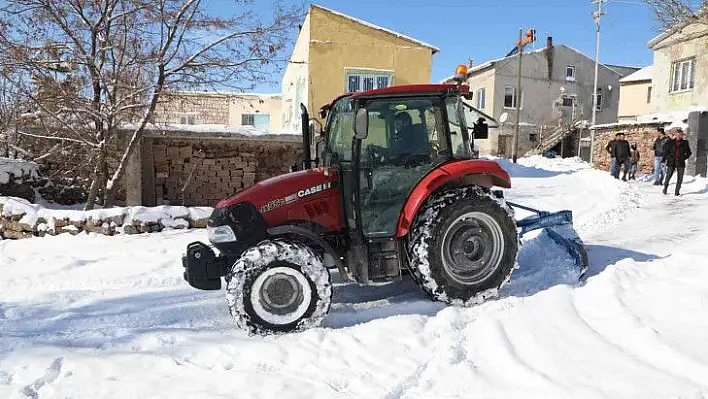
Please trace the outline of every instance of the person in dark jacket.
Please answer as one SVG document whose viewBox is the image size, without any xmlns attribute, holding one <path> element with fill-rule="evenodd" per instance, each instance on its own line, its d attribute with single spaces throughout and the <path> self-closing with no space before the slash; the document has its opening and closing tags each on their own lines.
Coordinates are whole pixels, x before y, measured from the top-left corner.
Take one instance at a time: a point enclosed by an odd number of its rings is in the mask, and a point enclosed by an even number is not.
<svg viewBox="0 0 708 399">
<path fill-rule="evenodd" d="M 621 132 L 616 135 L 617 139 L 612 141 L 610 145 L 608 145 L 608 151 L 610 152 L 611 156 L 615 158 L 615 168 L 612 176 L 619 180 L 620 167 L 624 168 L 622 180 L 626 181 L 630 166 L 630 147 L 629 143 L 625 138 L 624 133 Z"/>
<path fill-rule="evenodd" d="M 686 161 L 692 154 L 688 141 L 684 140 L 684 131 L 680 128 L 674 129 L 674 138 L 669 139 L 665 144 L 662 162 L 666 164 L 667 170 L 664 182 L 663 194 L 667 194 L 668 187 L 675 170 L 677 174 L 677 181 L 675 189 L 675 196 L 679 196 L 686 165 Z"/>
<path fill-rule="evenodd" d="M 629 180 L 636 180 L 636 172 L 638 168 L 638 163 L 640 159 L 640 154 L 637 148 L 636 142 L 631 144 L 630 165 Z"/>
<path fill-rule="evenodd" d="M 614 177 L 617 173 L 617 167 L 618 167 L 616 158 L 615 153 L 615 144 L 619 138 L 621 133 L 617 133 L 614 139 L 610 140 L 605 148 L 610 155 L 610 174 Z"/>
<path fill-rule="evenodd" d="M 659 127 L 657 130 L 657 136 L 655 140 L 653 145 L 654 157 L 654 185 L 662 185 L 664 176 L 664 168 L 662 165 L 662 161 L 664 153 L 664 147 L 669 138 L 665 134 L 664 128 Z"/>
</svg>

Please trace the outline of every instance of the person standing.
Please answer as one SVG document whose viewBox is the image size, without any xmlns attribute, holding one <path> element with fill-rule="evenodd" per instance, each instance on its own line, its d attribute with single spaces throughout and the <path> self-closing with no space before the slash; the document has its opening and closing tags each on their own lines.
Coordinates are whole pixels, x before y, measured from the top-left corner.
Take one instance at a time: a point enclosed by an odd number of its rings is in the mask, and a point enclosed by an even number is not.
<svg viewBox="0 0 708 399">
<path fill-rule="evenodd" d="M 630 163 L 630 158 L 631 152 L 629 142 L 625 138 L 625 134 L 620 132 L 618 135 L 618 140 L 614 143 L 615 147 L 614 152 L 615 152 L 616 162 L 617 165 L 614 177 L 618 180 L 619 176 L 620 168 L 623 167 L 623 175 L 622 180 L 627 182 L 627 176 L 629 171 Z"/>
<path fill-rule="evenodd" d="M 673 132 L 675 137 L 670 139 L 666 142 L 662 163 L 666 163 L 667 170 L 664 182 L 663 194 L 666 195 L 670 181 L 674 173 L 677 172 L 677 180 L 675 190 L 675 196 L 679 196 L 686 165 L 686 161 L 692 154 L 688 141 L 684 140 L 684 131 L 680 128 L 676 128 Z"/>
<path fill-rule="evenodd" d="M 605 146 L 606 151 L 610 154 L 610 172 L 611 176 L 617 178 L 618 173 L 618 166 L 615 151 L 616 153 L 616 144 L 621 133 L 616 133 L 615 138 L 609 141 L 606 147 Z"/>
<path fill-rule="evenodd" d="M 663 169 L 662 161 L 664 153 L 664 147 L 668 139 L 663 128 L 659 127 L 657 130 L 657 136 L 655 140 L 653 145 L 654 157 L 654 185 L 662 185 L 664 176 Z"/>
<path fill-rule="evenodd" d="M 636 174 L 638 167 L 638 163 L 640 159 L 640 154 L 637 148 L 636 143 L 632 143 L 631 146 L 630 160 L 630 164 L 629 180 L 636 180 Z"/>
</svg>

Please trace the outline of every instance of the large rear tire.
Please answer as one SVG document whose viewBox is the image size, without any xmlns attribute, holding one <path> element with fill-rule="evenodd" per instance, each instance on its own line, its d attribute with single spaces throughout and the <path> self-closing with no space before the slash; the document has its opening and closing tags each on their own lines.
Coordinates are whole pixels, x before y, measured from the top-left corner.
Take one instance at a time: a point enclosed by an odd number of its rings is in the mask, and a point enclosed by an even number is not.
<svg viewBox="0 0 708 399">
<path fill-rule="evenodd" d="M 496 197 L 487 189 L 474 186 L 447 189 L 432 196 L 420 210 L 412 227 L 408 248 L 411 272 L 415 280 L 432 299 L 459 306 L 468 306 L 480 303 L 497 295 L 499 289 L 508 282 L 516 265 L 519 243 L 516 225 L 512 209 L 501 199 Z"/>
<path fill-rule="evenodd" d="M 308 247 L 300 244 L 282 240 L 267 240 L 248 250 L 235 262 L 230 273 L 226 276 L 227 286 L 226 298 L 229 309 L 237 325 L 251 334 L 265 335 L 295 332 L 318 326 L 330 309 L 332 290 L 330 274 L 318 256 Z"/>
</svg>

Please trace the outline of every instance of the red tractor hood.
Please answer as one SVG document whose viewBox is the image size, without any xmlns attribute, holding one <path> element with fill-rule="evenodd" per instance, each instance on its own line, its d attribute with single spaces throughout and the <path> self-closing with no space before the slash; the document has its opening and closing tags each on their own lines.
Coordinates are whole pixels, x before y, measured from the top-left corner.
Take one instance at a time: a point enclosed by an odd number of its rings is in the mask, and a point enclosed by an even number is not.
<svg viewBox="0 0 708 399">
<path fill-rule="evenodd" d="M 293 172 L 273 177 L 259 182 L 250 187 L 239 192 L 232 196 L 217 203 L 217 208 L 227 207 L 243 202 L 249 202 L 262 212 L 266 212 L 270 209 L 293 203 L 302 198 L 314 199 L 335 186 L 334 182 L 338 180 L 336 172 L 330 169 L 329 176 L 325 175 L 326 168 L 316 168 L 302 171 Z"/>
</svg>

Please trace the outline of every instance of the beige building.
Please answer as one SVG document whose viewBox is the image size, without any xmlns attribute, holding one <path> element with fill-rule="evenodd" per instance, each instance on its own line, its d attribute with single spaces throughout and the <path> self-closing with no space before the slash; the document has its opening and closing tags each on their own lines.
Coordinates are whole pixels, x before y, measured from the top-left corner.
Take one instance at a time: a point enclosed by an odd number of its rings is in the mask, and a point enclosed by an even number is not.
<svg viewBox="0 0 708 399">
<path fill-rule="evenodd" d="M 264 133 L 280 133 L 281 125 L 280 119 L 282 98 L 281 94 L 267 94 L 216 92 L 179 92 L 165 95 L 155 111 L 153 122 L 157 124 L 184 125 L 212 125 L 220 127 L 236 128 L 241 127 L 257 129 Z"/>
<path fill-rule="evenodd" d="M 439 49 L 412 38 L 317 5 L 311 5 L 300 31 L 282 81 L 282 130 L 286 132 L 299 132 L 301 123 L 299 105 L 306 104 L 311 117 L 317 117 L 317 110 L 343 93 L 361 91 L 391 86 L 430 82 L 432 57 Z"/>
<path fill-rule="evenodd" d="M 652 66 L 648 66 L 620 80 L 619 108 L 618 115 L 619 122 L 630 122 L 638 120 L 638 118 L 651 112 L 653 86 L 652 85 Z"/>
<path fill-rule="evenodd" d="M 648 45 L 654 52 L 654 59 L 652 75 L 652 86 L 651 113 L 666 114 L 683 111 L 696 107 L 708 107 L 708 12 L 698 17 L 703 19 L 702 24 L 690 21 L 680 24 L 651 40 Z"/>
</svg>

